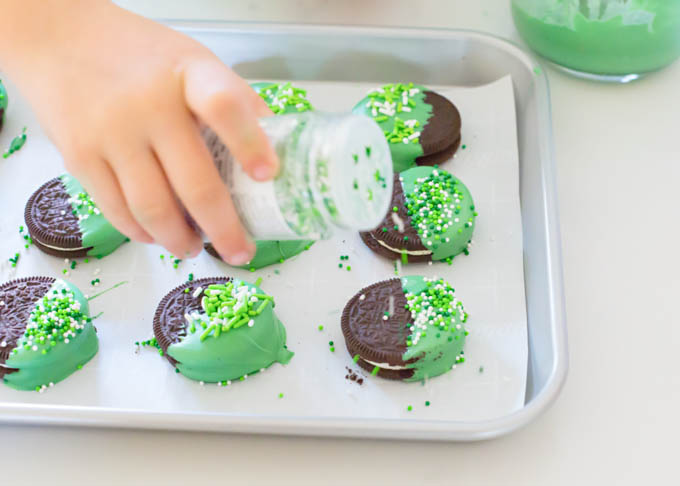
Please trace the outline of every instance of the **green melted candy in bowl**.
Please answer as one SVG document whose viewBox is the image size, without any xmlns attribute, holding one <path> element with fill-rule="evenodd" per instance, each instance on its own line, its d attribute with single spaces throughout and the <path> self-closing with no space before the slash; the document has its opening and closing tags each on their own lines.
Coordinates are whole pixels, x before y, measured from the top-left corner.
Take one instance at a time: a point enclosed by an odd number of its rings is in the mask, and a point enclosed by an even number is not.
<svg viewBox="0 0 680 486">
<path fill-rule="evenodd" d="M 91 256 L 100 257 L 107 256 L 129 239 L 122 234 L 106 219 L 79 182 L 72 175 L 65 174 L 60 177 L 66 191 L 70 197 L 69 202 L 78 219 L 78 223 L 82 236 L 82 242 L 83 248 L 90 248 L 87 254 Z"/>
<path fill-rule="evenodd" d="M 292 86 L 291 83 L 281 83 L 259 82 L 250 84 L 252 88 L 259 94 L 275 114 L 283 114 L 303 112 L 314 110 L 311 104 L 306 98 L 306 91 Z M 256 255 L 248 264 L 240 267 L 246 269 L 259 269 L 277 263 L 282 263 L 286 260 L 293 257 L 307 249 L 313 244 L 314 240 L 260 240 L 256 242 Z"/>
<path fill-rule="evenodd" d="M 464 361 L 463 350 L 468 333 L 464 326 L 468 316 L 455 294 L 455 290 L 444 279 L 434 279 L 418 276 L 402 277 L 402 286 L 412 318 L 408 328 L 410 333 L 407 339 L 407 350 L 401 358 L 405 361 L 415 359 L 414 363 L 407 364 L 406 368 L 413 368 L 414 374 L 405 381 L 418 381 L 443 374 Z"/>
<path fill-rule="evenodd" d="M 512 0 L 512 12 L 517 30 L 530 47 L 543 56 L 557 64 L 576 71 L 594 74 L 617 76 L 640 74 L 660 69 L 680 57 L 680 0 L 562 0 Z"/>
<path fill-rule="evenodd" d="M 194 380 L 212 383 L 244 378 L 260 371 L 277 362 L 287 364 L 295 354 L 287 349 L 285 328 L 274 313 L 274 300 L 255 285 L 235 279 L 223 284 L 213 284 L 202 290 L 201 304 L 202 312 L 193 312 L 185 316 L 187 323 L 186 334 L 180 341 L 169 346 L 167 352 L 176 361 L 179 372 Z"/>
<path fill-rule="evenodd" d="M 19 370 L 5 375 L 4 382 L 11 387 L 20 390 L 40 390 L 61 381 L 79 369 L 97 354 L 98 348 L 98 340 L 89 313 L 88 302 L 78 288 L 64 280 L 56 280 L 43 298 L 38 301 L 29 318 L 24 335 L 18 342 L 5 363 L 6 367 Z"/>
<path fill-rule="evenodd" d="M 422 131 L 432 115 L 432 106 L 425 102 L 425 92 L 428 88 L 410 83 L 408 84 L 388 84 L 370 92 L 366 97 L 359 101 L 353 110 L 354 113 L 368 116 L 378 123 L 389 143 L 390 150 L 392 155 L 394 171 L 401 172 L 415 166 L 417 158 L 425 155 L 420 140 L 420 136 Z"/>
</svg>

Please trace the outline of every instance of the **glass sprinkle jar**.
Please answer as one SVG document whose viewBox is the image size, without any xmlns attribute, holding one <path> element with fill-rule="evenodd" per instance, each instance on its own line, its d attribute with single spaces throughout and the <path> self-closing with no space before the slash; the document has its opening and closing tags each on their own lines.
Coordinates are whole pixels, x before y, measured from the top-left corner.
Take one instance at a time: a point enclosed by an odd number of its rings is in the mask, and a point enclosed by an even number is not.
<svg viewBox="0 0 680 486">
<path fill-rule="evenodd" d="M 280 172 L 273 181 L 258 182 L 250 178 L 213 131 L 206 127 L 202 129 L 203 136 L 222 178 L 229 190 L 236 209 L 247 231 L 257 240 L 325 239 L 330 237 L 334 228 L 362 231 L 372 230 L 379 225 L 390 204 L 392 194 L 393 172 L 390 151 L 382 131 L 374 121 L 362 115 L 304 112 L 264 118 L 259 121 L 280 160 Z"/>
</svg>

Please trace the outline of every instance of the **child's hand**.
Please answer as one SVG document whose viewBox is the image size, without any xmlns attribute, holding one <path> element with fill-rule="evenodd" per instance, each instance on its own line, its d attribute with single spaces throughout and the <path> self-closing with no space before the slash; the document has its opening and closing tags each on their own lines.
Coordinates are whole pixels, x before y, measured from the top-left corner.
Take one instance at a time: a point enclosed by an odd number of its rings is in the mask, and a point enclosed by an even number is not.
<svg viewBox="0 0 680 486">
<path fill-rule="evenodd" d="M 5 15 L 4 34 L 0 34 L 0 63 L 29 99 L 47 133 L 64 156 L 66 167 L 86 187 L 105 215 L 121 232 L 138 241 L 159 243 L 176 256 L 198 255 L 203 244 L 186 222 L 176 198 L 180 200 L 225 260 L 236 265 L 249 261 L 255 249 L 241 225 L 229 195 L 199 134 L 197 118 L 211 126 L 254 179 L 267 180 L 277 174 L 278 161 L 256 118 L 272 114 L 256 93 L 202 45 L 168 28 L 132 14 L 104 0 L 11 0 L 9 10 L 15 9 L 18 15 Z"/>
</svg>

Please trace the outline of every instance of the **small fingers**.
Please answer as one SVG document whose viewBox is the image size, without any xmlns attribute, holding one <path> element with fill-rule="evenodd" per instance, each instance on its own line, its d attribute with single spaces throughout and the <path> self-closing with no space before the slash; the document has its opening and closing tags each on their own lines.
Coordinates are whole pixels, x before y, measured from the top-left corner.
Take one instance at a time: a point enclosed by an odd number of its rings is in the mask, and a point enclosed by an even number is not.
<svg viewBox="0 0 680 486">
<path fill-rule="evenodd" d="M 153 239 L 136 221 L 127 205 L 117 178 L 107 163 L 101 160 L 97 159 L 89 162 L 87 166 L 87 172 L 75 176 L 91 196 L 108 221 L 122 233 L 131 239 L 145 243 L 153 243 Z"/>
<path fill-rule="evenodd" d="M 233 265 L 242 265 L 251 260 L 254 255 L 255 247 L 242 225 L 229 194 L 200 135 L 199 130 L 190 113 L 186 111 L 186 117 L 169 119 L 154 141 L 154 149 L 162 163 L 169 180 L 184 205 L 224 260 Z"/>
<path fill-rule="evenodd" d="M 278 172 L 278 160 L 268 139 L 258 123 L 258 117 L 271 114 L 266 105 L 245 81 L 216 59 L 204 58 L 185 65 L 183 73 L 185 98 L 189 107 L 197 117 L 211 127 L 228 147 L 247 173 L 256 180 L 264 181 L 273 178 Z"/>
<path fill-rule="evenodd" d="M 118 177 L 127 204 L 138 223 L 160 244 L 173 254 L 181 257 L 198 255 L 202 249 L 202 243 L 198 235 L 190 228 L 167 180 L 160 164 L 155 155 L 149 147 L 143 147 L 133 155 L 125 154 L 118 154 L 118 163 L 114 163 L 114 169 Z"/>
</svg>

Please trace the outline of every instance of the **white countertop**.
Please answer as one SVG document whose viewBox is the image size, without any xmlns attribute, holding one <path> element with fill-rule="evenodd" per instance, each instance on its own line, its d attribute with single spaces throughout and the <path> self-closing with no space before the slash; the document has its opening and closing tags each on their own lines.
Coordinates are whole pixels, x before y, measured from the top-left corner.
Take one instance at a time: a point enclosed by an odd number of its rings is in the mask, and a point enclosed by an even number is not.
<svg viewBox="0 0 680 486">
<path fill-rule="evenodd" d="M 570 374 L 562 395 L 547 413 L 524 429 L 498 440 L 467 444 L 422 443 L 258 437 L 229 435 L 0 426 L 0 450 L 3 484 L 322 484 L 538 484 L 677 484 L 675 434 L 680 428 L 680 374 L 676 363 L 680 344 L 680 318 L 674 303 L 680 293 L 680 232 L 678 224 L 680 201 L 680 95 L 680 62 L 670 68 L 630 86 L 608 86 L 582 82 L 548 69 L 551 83 L 570 346 Z M 120 0 L 120 4 L 152 17 L 391 25 L 406 25 L 473 28 L 516 39 L 506 0 L 355 1 L 303 0 L 252 1 L 224 0 Z"/>
</svg>

